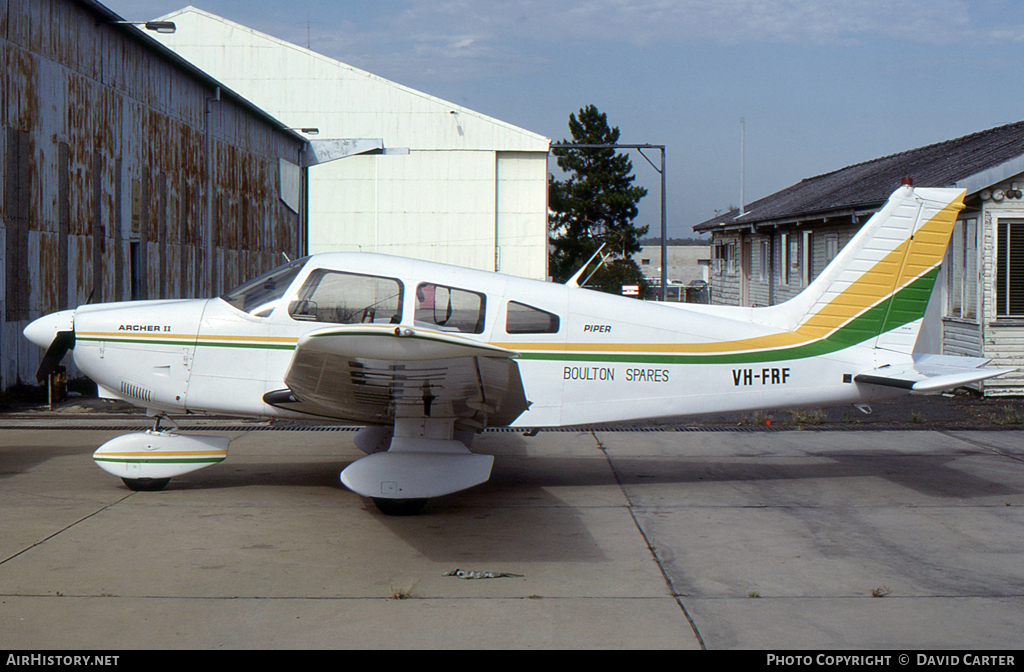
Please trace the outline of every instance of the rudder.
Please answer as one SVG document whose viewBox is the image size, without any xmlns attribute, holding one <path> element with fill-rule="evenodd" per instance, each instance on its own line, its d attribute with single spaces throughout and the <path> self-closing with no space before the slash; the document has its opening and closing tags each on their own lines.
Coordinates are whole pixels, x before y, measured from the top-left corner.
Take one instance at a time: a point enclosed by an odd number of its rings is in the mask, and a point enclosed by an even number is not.
<svg viewBox="0 0 1024 672">
<path fill-rule="evenodd" d="M 842 346 L 873 341 L 875 347 L 907 353 L 912 352 L 957 216 L 963 205 L 964 190 L 936 188 L 916 189 L 905 185 L 894 192 L 882 209 L 875 213 L 840 253 L 800 295 L 767 311 L 770 322 L 793 331 L 807 339 L 825 339 Z"/>
</svg>

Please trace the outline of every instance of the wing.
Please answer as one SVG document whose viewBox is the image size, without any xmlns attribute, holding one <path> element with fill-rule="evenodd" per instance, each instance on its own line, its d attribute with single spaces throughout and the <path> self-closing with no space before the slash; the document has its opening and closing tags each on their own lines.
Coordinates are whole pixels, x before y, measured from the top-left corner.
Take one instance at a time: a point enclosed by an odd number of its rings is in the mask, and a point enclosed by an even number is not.
<svg viewBox="0 0 1024 672">
<path fill-rule="evenodd" d="M 271 392 L 263 397 L 268 404 L 299 412 L 370 424 L 391 424 L 398 417 L 454 418 L 458 424 L 472 428 L 508 425 L 528 407 L 516 360 L 518 353 L 452 334 L 390 325 L 353 325 L 331 327 L 311 332 L 300 338 L 290 367 L 285 377 L 286 389 Z"/>
<path fill-rule="evenodd" d="M 1017 369 L 984 368 L 992 360 L 981 358 L 935 355 L 916 355 L 911 366 L 901 368 L 895 367 L 883 367 L 859 374 L 853 378 L 857 382 L 901 388 L 920 393 L 936 392 L 961 386 L 1014 371 Z"/>
</svg>

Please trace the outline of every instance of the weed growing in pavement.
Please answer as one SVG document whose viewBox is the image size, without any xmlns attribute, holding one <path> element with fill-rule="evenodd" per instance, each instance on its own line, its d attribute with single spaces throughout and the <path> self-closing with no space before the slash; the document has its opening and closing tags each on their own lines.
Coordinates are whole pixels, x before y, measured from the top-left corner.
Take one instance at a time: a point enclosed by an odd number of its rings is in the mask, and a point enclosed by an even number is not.
<svg viewBox="0 0 1024 672">
<path fill-rule="evenodd" d="M 1024 423 L 1024 416 L 1019 409 L 1009 405 L 1004 405 L 1002 408 L 1002 415 L 993 416 L 992 419 L 993 423 L 999 425 L 1020 424 Z"/>
<path fill-rule="evenodd" d="M 790 411 L 791 416 L 791 420 L 790 424 L 799 425 L 818 425 L 824 423 L 827 418 L 827 412 L 819 408 L 813 409 L 796 409 Z"/>
</svg>

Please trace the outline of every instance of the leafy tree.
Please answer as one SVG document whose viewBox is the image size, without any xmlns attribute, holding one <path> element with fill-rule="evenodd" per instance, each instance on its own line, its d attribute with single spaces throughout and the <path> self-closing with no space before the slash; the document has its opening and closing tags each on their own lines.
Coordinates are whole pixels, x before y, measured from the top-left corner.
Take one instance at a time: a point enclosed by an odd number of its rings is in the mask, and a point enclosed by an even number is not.
<svg viewBox="0 0 1024 672">
<path fill-rule="evenodd" d="M 552 248 L 549 263 L 551 275 L 555 281 L 564 282 L 580 268 L 602 243 L 606 243 L 605 253 L 611 252 L 615 258 L 600 269 L 588 283 L 589 287 L 617 294 L 621 292 L 621 284 L 642 284 L 642 292 L 646 286 L 639 268 L 629 257 L 640 250 L 640 238 L 647 233 L 648 227 L 637 227 L 632 224 L 638 213 L 637 203 L 648 193 L 644 187 L 633 186 L 632 164 L 627 155 L 618 153 L 614 148 L 598 148 L 552 149 L 558 165 L 568 175 L 566 180 L 549 179 L 549 231 Z M 572 144 L 616 144 L 619 138 L 619 127 L 609 127 L 606 115 L 591 104 L 569 116 L 569 128 L 572 134 Z"/>
</svg>

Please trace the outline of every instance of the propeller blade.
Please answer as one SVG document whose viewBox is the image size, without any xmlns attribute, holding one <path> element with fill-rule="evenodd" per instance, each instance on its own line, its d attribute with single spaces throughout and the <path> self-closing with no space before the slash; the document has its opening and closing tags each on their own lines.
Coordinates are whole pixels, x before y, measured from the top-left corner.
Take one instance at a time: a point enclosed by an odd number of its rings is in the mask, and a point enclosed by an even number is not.
<svg viewBox="0 0 1024 672">
<path fill-rule="evenodd" d="M 47 379 L 47 377 L 57 369 L 61 361 L 67 352 L 75 346 L 75 331 L 58 331 L 48 348 L 44 356 L 36 373 L 37 382 L 41 382 Z"/>
</svg>

